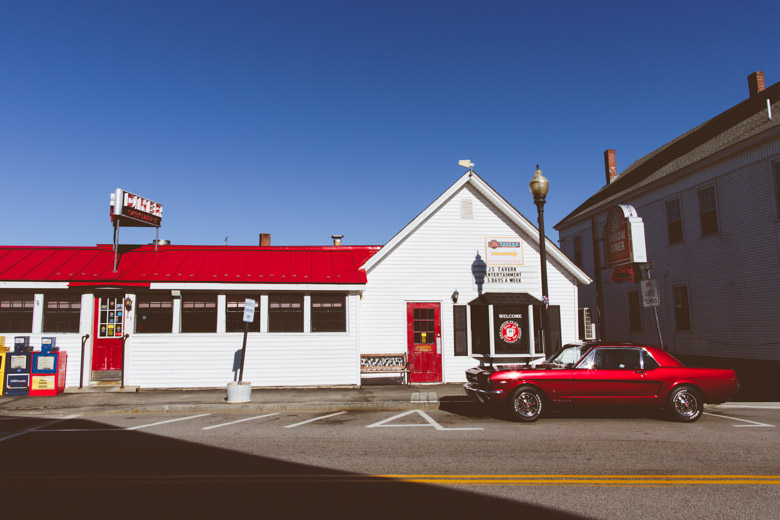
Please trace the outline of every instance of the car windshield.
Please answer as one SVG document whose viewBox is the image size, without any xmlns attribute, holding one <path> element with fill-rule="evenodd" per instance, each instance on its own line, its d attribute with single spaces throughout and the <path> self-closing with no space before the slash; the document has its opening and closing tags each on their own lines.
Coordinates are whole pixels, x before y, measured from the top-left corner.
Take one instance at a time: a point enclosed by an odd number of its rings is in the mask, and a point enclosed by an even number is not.
<svg viewBox="0 0 780 520">
<path fill-rule="evenodd" d="M 583 344 L 578 344 L 576 345 L 566 345 L 545 361 L 545 364 L 566 368 L 572 368 L 576 362 L 580 360 L 583 354 L 587 351 L 589 347 Z"/>
</svg>

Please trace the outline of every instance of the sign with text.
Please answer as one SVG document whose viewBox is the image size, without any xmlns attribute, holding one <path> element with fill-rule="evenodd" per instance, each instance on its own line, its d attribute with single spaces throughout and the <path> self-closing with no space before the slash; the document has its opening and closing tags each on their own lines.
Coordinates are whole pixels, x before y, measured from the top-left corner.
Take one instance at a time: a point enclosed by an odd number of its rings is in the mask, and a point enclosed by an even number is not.
<svg viewBox="0 0 780 520">
<path fill-rule="evenodd" d="M 643 299 L 643 307 L 655 307 L 660 305 L 660 296 L 656 279 L 649 279 L 641 282 Z"/>
<path fill-rule="evenodd" d="M 486 249 L 486 262 L 488 266 L 493 265 L 524 265 L 523 252 L 523 241 L 518 237 L 485 237 Z"/>
<path fill-rule="evenodd" d="M 111 217 L 112 221 L 118 221 L 120 226 L 139 227 L 161 227 L 162 205 L 158 203 L 121 189 L 116 189 L 114 194 L 111 197 Z"/>
<path fill-rule="evenodd" d="M 256 301 L 253 299 L 247 298 L 244 303 L 244 307 L 243 322 L 250 323 L 254 322 L 254 318 L 256 306 Z"/>
<path fill-rule="evenodd" d="M 638 217 L 634 207 L 626 204 L 620 204 L 610 209 L 604 231 L 605 267 L 614 267 L 625 264 L 647 262 L 645 243 L 644 227 L 642 219 Z"/>
</svg>

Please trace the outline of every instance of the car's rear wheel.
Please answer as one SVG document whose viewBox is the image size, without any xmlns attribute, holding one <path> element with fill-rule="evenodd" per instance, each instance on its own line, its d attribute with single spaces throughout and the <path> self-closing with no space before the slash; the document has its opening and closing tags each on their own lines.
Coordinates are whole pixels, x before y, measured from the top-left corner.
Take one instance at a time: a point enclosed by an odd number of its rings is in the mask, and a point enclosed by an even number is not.
<svg viewBox="0 0 780 520">
<path fill-rule="evenodd" d="M 532 386 L 524 385 L 516 389 L 512 394 L 510 401 L 510 416 L 515 420 L 523 422 L 532 422 L 537 420 L 541 415 L 544 408 L 544 399 L 541 391 Z"/>
<path fill-rule="evenodd" d="M 669 397 L 667 405 L 667 411 L 669 415 L 673 420 L 681 422 L 693 422 L 699 419 L 703 412 L 703 399 L 701 393 L 695 388 L 688 386 L 681 386 L 673 390 Z"/>
</svg>

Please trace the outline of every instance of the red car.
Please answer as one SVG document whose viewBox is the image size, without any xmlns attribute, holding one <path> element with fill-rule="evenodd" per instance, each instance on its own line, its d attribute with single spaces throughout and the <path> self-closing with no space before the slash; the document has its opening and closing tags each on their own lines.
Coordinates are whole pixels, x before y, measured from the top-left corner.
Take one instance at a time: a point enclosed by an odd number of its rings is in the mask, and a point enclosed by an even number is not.
<svg viewBox="0 0 780 520">
<path fill-rule="evenodd" d="M 527 365 L 476 367 L 466 371 L 468 382 L 465 386 L 466 393 L 482 403 L 504 405 L 514 420 L 529 422 L 536 421 L 547 408 L 571 405 L 640 405 L 665 408 L 671 418 L 683 422 L 693 422 L 701 417 L 704 403 L 717 404 L 731 400 L 739 388 L 738 375 L 731 369 L 689 368 L 664 350 L 656 347 L 625 344 L 584 343 L 568 345 L 536 367 Z"/>
</svg>

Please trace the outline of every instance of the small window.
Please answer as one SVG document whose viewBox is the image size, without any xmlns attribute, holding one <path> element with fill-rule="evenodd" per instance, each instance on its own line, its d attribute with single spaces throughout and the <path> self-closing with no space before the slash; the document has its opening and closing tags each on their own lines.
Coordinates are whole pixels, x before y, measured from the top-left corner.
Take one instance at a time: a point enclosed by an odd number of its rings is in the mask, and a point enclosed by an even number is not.
<svg viewBox="0 0 780 520">
<path fill-rule="evenodd" d="M 643 351 L 643 369 L 648 370 L 652 370 L 657 368 L 660 366 L 658 363 L 647 351 Z"/>
<path fill-rule="evenodd" d="M 186 333 L 193 332 L 216 332 L 217 318 L 217 294 L 182 294 L 181 331 Z"/>
<path fill-rule="evenodd" d="M 715 186 L 709 186 L 698 191 L 701 235 L 703 236 L 718 233 L 718 228 L 717 203 L 715 190 Z"/>
<path fill-rule="evenodd" d="M 637 291 L 628 292 L 628 306 L 629 328 L 630 332 L 641 332 L 642 329 L 641 324 L 641 312 L 639 292 Z"/>
<path fill-rule="evenodd" d="M 675 331 L 691 331 L 691 322 L 689 305 L 688 288 L 686 285 L 673 286 L 673 297 L 675 324 Z"/>
<path fill-rule="evenodd" d="M 641 370 L 641 351 L 638 349 L 619 349 L 607 348 L 605 349 L 597 349 L 595 355 L 595 368 L 606 370 Z"/>
<path fill-rule="evenodd" d="M 678 243 L 683 241 L 683 234 L 681 210 L 679 197 L 666 201 L 666 215 L 667 227 L 668 243 L 671 244 Z"/>
<path fill-rule="evenodd" d="M 467 305 L 453 305 L 454 337 L 454 356 L 468 356 L 467 308 Z"/>
<path fill-rule="evenodd" d="M 148 295 L 138 295 L 136 299 L 136 333 L 171 333 L 173 320 L 173 297 L 169 294 L 152 294 Z"/>
<path fill-rule="evenodd" d="M 774 184 L 775 196 L 776 204 L 777 218 L 780 219 L 780 162 L 776 162 L 773 166 L 774 172 Z"/>
<path fill-rule="evenodd" d="M 269 296 L 269 308 L 268 312 L 269 328 L 269 332 L 303 332 L 303 321 L 304 316 L 303 307 L 303 294 L 273 294 Z"/>
<path fill-rule="evenodd" d="M 81 305 L 81 294 L 53 293 L 45 293 L 44 298 L 43 323 L 43 332 L 75 333 L 79 332 L 79 328 Z"/>
<path fill-rule="evenodd" d="M 259 296 L 255 295 L 227 295 L 226 302 L 226 332 L 244 332 L 244 321 L 243 321 L 245 306 L 245 301 L 247 298 L 252 299 L 259 303 Z M 260 314 L 259 309 L 256 305 L 253 321 L 249 325 L 249 332 L 260 332 Z"/>
<path fill-rule="evenodd" d="M 574 236 L 573 239 L 574 252 L 573 250 L 574 258 L 574 262 L 578 267 L 582 268 L 582 251 L 581 236 Z"/>
<path fill-rule="evenodd" d="M 34 293 L 5 293 L 0 295 L 0 332 L 32 332 L 32 327 L 34 303 Z"/>
<path fill-rule="evenodd" d="M 311 296 L 311 328 L 312 332 L 346 332 L 347 328 L 346 309 L 346 295 L 339 293 L 335 294 L 317 294 Z"/>
</svg>

